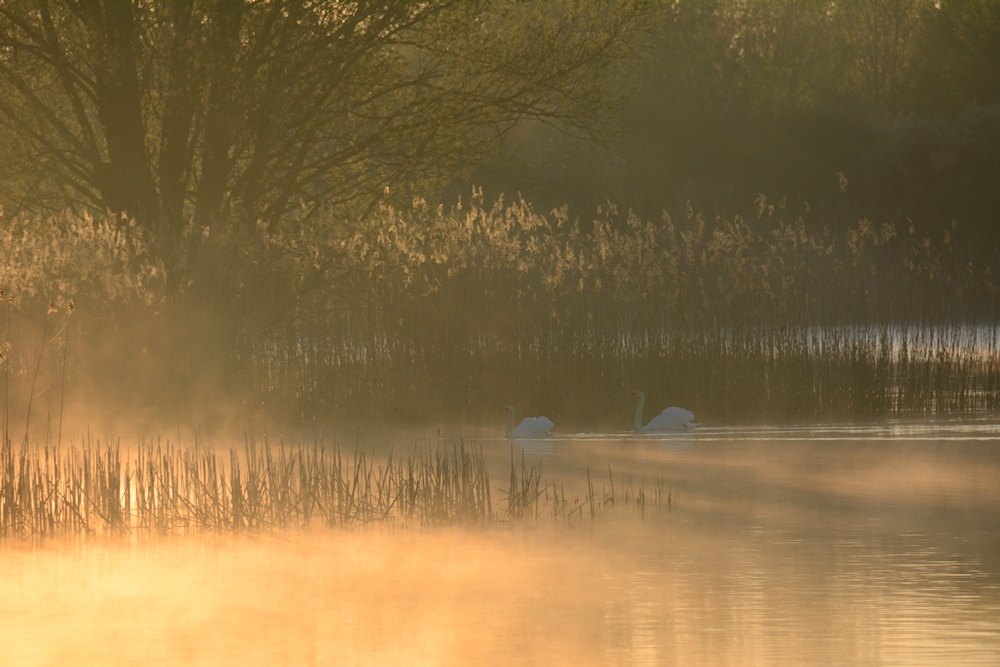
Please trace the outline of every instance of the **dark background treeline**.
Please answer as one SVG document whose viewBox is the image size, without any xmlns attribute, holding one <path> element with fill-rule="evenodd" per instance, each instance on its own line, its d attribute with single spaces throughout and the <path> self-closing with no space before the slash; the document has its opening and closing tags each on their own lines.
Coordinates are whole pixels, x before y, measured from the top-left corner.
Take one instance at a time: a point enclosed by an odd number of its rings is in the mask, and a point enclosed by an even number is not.
<svg viewBox="0 0 1000 667">
<path fill-rule="evenodd" d="M 288 424 L 497 423 L 503 405 L 550 416 L 566 429 L 629 426 L 632 389 L 643 388 L 651 404 L 681 404 L 712 424 L 965 413 L 996 409 L 999 369 L 996 333 L 1000 156 L 1000 2 L 674 2 L 438 2 L 332 10 L 302 2 L 174 4 L 156 13 L 146 4 L 110 1 L 91 4 L 11 2 L 0 8 L 3 245 L 5 418 L 8 427 L 57 438 L 64 409 L 79 423 L 103 412 L 124 423 Z"/>
<path fill-rule="evenodd" d="M 758 194 L 808 203 L 814 217 L 841 228 L 863 216 L 882 222 L 910 218 L 924 233 L 941 232 L 957 219 L 965 239 L 999 241 L 1000 185 L 1000 3 L 990 0 L 951 2 L 878 1 L 821 3 L 790 0 L 672 2 L 659 41 L 647 60 L 631 72 L 637 87 L 617 119 L 624 134 L 601 151 L 554 132 L 533 128 L 511 142 L 506 158 L 474 174 L 489 192 L 518 191 L 541 208 L 569 203 L 587 214 L 609 199 L 650 219 L 666 208 L 676 215 L 690 201 L 697 210 L 747 213 Z"/>
</svg>

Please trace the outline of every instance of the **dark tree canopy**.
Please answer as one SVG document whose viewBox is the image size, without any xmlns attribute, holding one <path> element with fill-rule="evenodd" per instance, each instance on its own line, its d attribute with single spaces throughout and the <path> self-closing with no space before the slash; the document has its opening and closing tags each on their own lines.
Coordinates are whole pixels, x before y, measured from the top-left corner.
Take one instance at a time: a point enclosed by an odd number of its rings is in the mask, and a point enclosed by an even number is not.
<svg viewBox="0 0 1000 667">
<path fill-rule="evenodd" d="M 887 220 L 911 218 L 919 228 L 942 234 L 955 221 L 970 236 L 997 241 L 1000 231 L 1000 0 L 861 0 L 822 2 L 803 0 L 677 0 L 668 6 L 658 47 L 640 68 L 640 83 L 620 119 L 623 137 L 604 152 L 554 135 L 537 137 L 510 160 L 473 178 L 489 192 L 518 190 L 541 208 L 570 203 L 576 211 L 591 212 L 608 199 L 652 219 L 664 209 L 683 216 L 688 203 L 707 212 L 751 212 L 758 194 L 805 203 L 829 225 L 841 229 L 862 217 Z M 850 186 L 842 192 L 838 172 L 847 176 Z"/>
<path fill-rule="evenodd" d="M 371 2 L 208 0 L 58 0 L 9 0 L 0 5 L 0 150 L 4 158 L 0 197 L 10 213 L 53 210 L 72 205 L 126 213 L 138 220 L 169 263 L 184 255 L 189 229 L 209 229 L 232 220 L 277 226 L 291 210 L 301 217 L 333 205 L 365 209 L 391 188 L 420 192 L 421 187 L 442 181 L 493 153 L 514 125 L 535 118 L 570 133 L 599 139 L 617 97 L 608 92 L 607 79 L 655 25 L 656 3 L 575 1 L 526 3 L 503 0 L 451 0 Z"/>
</svg>

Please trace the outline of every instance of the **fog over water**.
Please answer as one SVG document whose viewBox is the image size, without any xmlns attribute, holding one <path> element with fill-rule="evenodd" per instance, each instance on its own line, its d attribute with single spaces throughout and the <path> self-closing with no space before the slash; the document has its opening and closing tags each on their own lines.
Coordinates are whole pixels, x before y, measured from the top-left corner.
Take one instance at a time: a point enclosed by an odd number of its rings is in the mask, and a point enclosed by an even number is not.
<svg viewBox="0 0 1000 667">
<path fill-rule="evenodd" d="M 1000 665 L 1000 0 L 713 0 L 322 2 L 0 0 L 0 667 L 83 665 L 558 665 Z"/>
<path fill-rule="evenodd" d="M 994 665 L 1000 657 L 1000 425 L 996 421 L 948 422 L 783 428 L 706 428 L 663 436 L 562 435 L 542 441 L 515 443 L 479 435 L 498 488 L 511 455 L 542 466 L 542 477 L 562 487 L 570 500 L 586 495 L 588 472 L 599 504 L 615 483 L 619 506 L 602 505 L 595 519 L 586 511 L 555 519 L 542 508 L 536 520 L 465 528 L 419 528 L 381 524 L 338 530 L 86 540 L 32 545 L 9 540 L 0 545 L 0 587 L 6 601 L 0 613 L 0 660 L 6 665 L 94 664 L 285 665 L 337 664 L 774 665 L 829 664 Z M 640 511 L 619 501 L 631 475 L 633 489 L 661 478 L 670 491 L 670 503 Z M 357 445 L 372 451 L 439 437 L 421 433 L 387 435 L 356 432 Z"/>
</svg>

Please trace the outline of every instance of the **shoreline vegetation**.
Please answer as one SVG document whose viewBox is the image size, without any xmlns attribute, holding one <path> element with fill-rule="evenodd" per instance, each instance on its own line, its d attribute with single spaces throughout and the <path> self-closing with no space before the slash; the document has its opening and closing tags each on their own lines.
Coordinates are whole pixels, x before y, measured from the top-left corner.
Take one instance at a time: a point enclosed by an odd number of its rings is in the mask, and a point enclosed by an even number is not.
<svg viewBox="0 0 1000 667">
<path fill-rule="evenodd" d="M 474 442 L 439 442 L 433 447 L 416 445 L 405 455 L 392 450 L 381 459 L 358 450 L 348 454 L 337 445 L 276 445 L 247 438 L 243 446 L 223 452 L 196 440 L 192 446 L 180 447 L 157 440 L 140 440 L 136 448 L 122 447 L 120 439 L 87 437 L 76 444 L 49 447 L 25 442 L 15 447 L 7 436 L 0 447 L 0 538 L 36 539 L 69 536 L 115 536 L 187 533 L 195 531 L 233 532 L 302 529 L 312 526 L 347 528 L 375 524 L 402 526 L 463 525 L 470 526 L 550 520 L 568 522 L 598 519 L 618 505 L 642 514 L 671 507 L 672 493 L 660 476 L 636 483 L 631 476 L 622 476 L 617 485 L 610 467 L 603 481 L 588 473 L 586 494 L 568 496 L 558 479 L 543 479 L 541 467 L 517 458 L 512 445 L 507 487 L 492 487 L 481 445 Z"/>
<path fill-rule="evenodd" d="M 439 1 L 416 3 L 194 3 L 171 8 L 135 2 L 82 12 L 72 3 L 7 2 L 0 16 L 0 208 L 0 282 L 5 424 L 26 422 L 25 438 L 60 442 L 60 423 L 97 423 L 96 432 L 131 432 L 130 418 L 145 432 L 170 432 L 178 417 L 208 433 L 221 424 L 279 424 L 313 433 L 354 426 L 491 425 L 504 404 L 589 429 L 624 421 L 637 388 L 664 405 L 683 405 L 711 424 L 742 424 L 982 414 L 1000 408 L 998 330 L 1000 89 L 996 70 L 1000 2 L 838 3 L 619 0 L 604 2 Z"/>
<path fill-rule="evenodd" d="M 402 209 L 384 204 L 365 218 L 269 229 L 233 223 L 226 235 L 188 230 L 192 260 L 182 289 L 170 290 L 167 272 L 129 219 L 74 215 L 0 219 L 7 256 L 0 266 L 0 285 L 5 288 L 4 331 L 5 416 L 25 413 L 31 400 L 33 437 L 43 440 L 58 432 L 63 407 L 86 398 L 120 415 L 155 410 L 209 424 L 213 405 L 243 423 L 276 421 L 313 427 L 334 424 L 495 423 L 497 407 L 513 402 L 580 428 L 620 422 L 631 413 L 630 393 L 639 387 L 667 403 L 683 404 L 711 424 L 980 414 L 1000 408 L 997 259 L 987 248 L 960 242 L 962 231 L 953 227 L 938 238 L 922 237 L 911 223 L 859 221 L 847 226 L 811 219 L 808 209 L 759 197 L 748 216 L 708 217 L 691 209 L 649 221 L 607 204 L 590 220 L 572 217 L 565 207 L 542 215 L 524 201 L 490 203 L 476 190 L 449 210 L 418 199 Z"/>
</svg>

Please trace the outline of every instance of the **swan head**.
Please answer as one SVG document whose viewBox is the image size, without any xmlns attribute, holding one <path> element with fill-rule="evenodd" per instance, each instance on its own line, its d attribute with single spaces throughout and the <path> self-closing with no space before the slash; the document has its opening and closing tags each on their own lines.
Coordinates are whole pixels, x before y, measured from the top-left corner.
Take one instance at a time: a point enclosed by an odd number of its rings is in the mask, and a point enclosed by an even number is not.
<svg viewBox="0 0 1000 667">
<path fill-rule="evenodd" d="M 507 405 L 504 410 L 504 414 L 514 413 L 514 406 L 512 405 Z"/>
<path fill-rule="evenodd" d="M 644 398 L 644 393 L 641 391 L 637 390 L 637 391 L 632 392 L 632 396 L 638 398 Z"/>
</svg>

